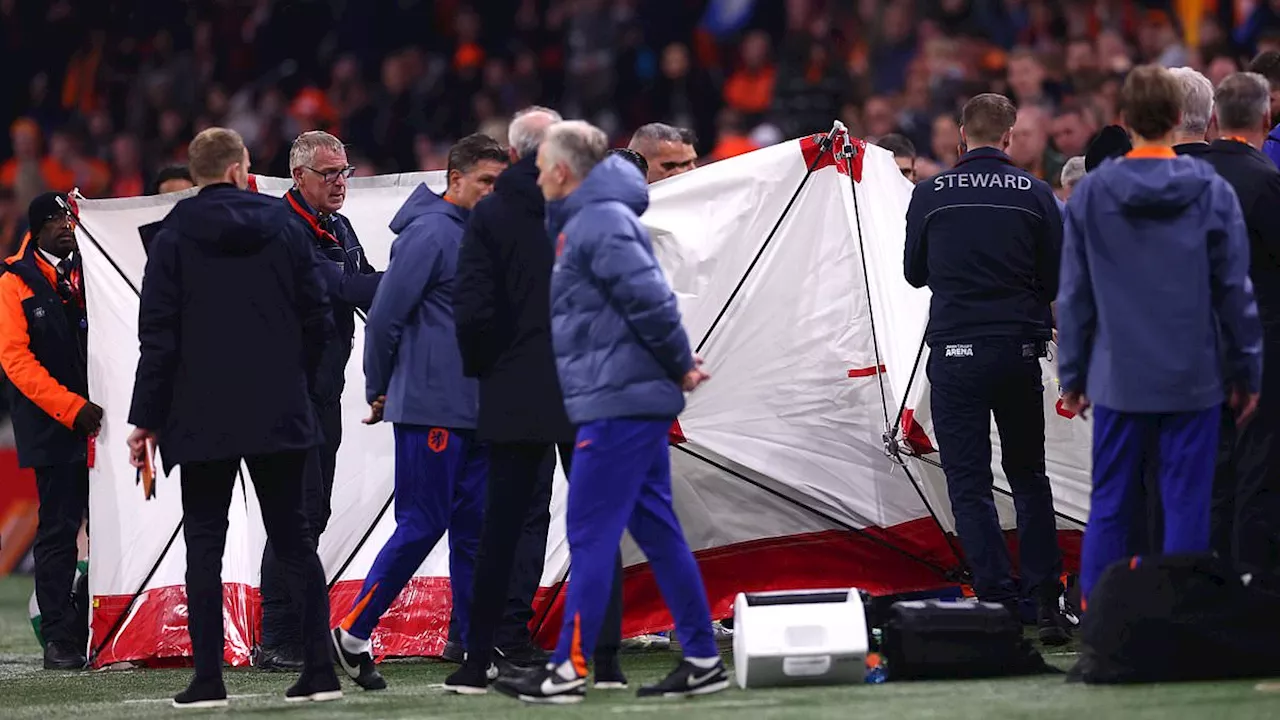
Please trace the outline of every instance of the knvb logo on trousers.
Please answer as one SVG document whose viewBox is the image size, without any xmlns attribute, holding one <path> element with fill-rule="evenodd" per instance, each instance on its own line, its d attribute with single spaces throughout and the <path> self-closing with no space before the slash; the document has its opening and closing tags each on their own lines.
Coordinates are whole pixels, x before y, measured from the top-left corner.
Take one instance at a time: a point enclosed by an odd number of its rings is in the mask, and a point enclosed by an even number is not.
<svg viewBox="0 0 1280 720">
<path fill-rule="evenodd" d="M 947 345 L 945 349 L 945 357 L 973 357 L 973 347 L 969 344 L 965 344 L 963 345 Z"/>
</svg>

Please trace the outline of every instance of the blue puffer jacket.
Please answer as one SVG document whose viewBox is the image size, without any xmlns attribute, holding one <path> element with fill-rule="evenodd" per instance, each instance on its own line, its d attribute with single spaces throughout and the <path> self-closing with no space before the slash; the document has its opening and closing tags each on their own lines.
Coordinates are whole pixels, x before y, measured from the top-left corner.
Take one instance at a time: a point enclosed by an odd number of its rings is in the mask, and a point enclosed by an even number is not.
<svg viewBox="0 0 1280 720">
<path fill-rule="evenodd" d="M 391 246 L 390 261 L 374 297 L 367 321 L 364 357 L 367 401 L 386 395 L 384 418 L 392 423 L 460 429 L 475 429 L 478 409 L 478 381 L 464 376 L 453 316 L 452 299 L 459 249 L 469 211 L 441 198 L 422 185 L 415 190 L 389 225 L 397 235 Z"/>
<path fill-rule="evenodd" d="M 674 419 L 685 408 L 681 379 L 695 364 L 675 298 L 654 255 L 648 234 L 637 218 L 648 207 L 648 188 L 638 169 L 625 160 L 611 156 L 593 168 L 577 191 L 547 206 L 548 235 L 557 239 L 557 257 L 552 276 L 551 302 L 553 343 L 568 416 L 575 425 L 608 418 Z"/>
</svg>

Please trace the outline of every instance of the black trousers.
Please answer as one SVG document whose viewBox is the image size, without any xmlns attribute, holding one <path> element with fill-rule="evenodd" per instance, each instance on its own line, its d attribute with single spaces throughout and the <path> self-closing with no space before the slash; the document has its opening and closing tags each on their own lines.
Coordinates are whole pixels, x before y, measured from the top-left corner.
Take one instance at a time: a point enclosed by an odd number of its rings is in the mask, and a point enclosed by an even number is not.
<svg viewBox="0 0 1280 720">
<path fill-rule="evenodd" d="M 304 672 L 332 672 L 328 638 L 329 605 L 323 570 L 303 510 L 303 479 L 307 456 L 305 450 L 245 458 L 259 502 L 267 536 L 275 549 L 289 596 L 300 599 Z M 224 641 L 221 566 L 228 526 L 228 513 L 240 459 L 182 464 L 181 480 L 187 562 L 186 579 L 189 627 L 197 679 L 221 678 Z"/>
<path fill-rule="evenodd" d="M 331 501 L 337 454 L 342 438 L 342 416 L 340 403 L 336 402 L 330 405 L 316 407 L 324 438 L 324 443 L 307 453 L 303 490 L 303 506 L 312 540 L 317 546 L 331 515 Z M 261 646 L 291 655 L 301 654 L 301 605 L 289 595 L 281 564 L 272 543 L 269 539 L 264 550 L 261 575 L 262 629 Z"/>
<path fill-rule="evenodd" d="M 1280 569 L 1280 406 L 1280 393 L 1267 394 L 1265 386 L 1257 413 L 1243 429 L 1236 430 L 1233 412 L 1224 407 L 1222 433 L 1224 437 L 1223 458 L 1215 477 L 1211 517 L 1211 539 L 1213 549 L 1221 556 L 1232 559 L 1241 569 L 1272 570 Z"/>
<path fill-rule="evenodd" d="M 517 607 L 523 638 L 528 638 L 527 622 L 532 618 L 532 602 L 542 574 L 550 515 L 549 511 L 556 445 L 535 443 L 491 444 L 490 471 L 484 521 L 477 559 L 468 645 L 468 662 L 487 666 L 493 646 L 507 646 L 499 638 L 499 626 L 511 626 L 504 617 Z M 622 599 L 621 586 L 622 564 L 620 550 L 611 590 L 611 599 L 594 655 L 617 655 L 621 642 Z M 572 445 L 562 444 L 557 447 L 567 476 L 572 460 Z M 514 640 L 508 633 L 502 640 Z"/>
<path fill-rule="evenodd" d="M 35 590 L 41 614 L 41 635 L 44 641 L 83 650 L 87 642 L 87 620 L 76 612 L 73 601 L 75 572 L 77 561 L 77 538 L 81 524 L 87 514 L 89 489 L 87 463 L 81 462 L 35 468 L 39 504 L 37 532 L 33 549 Z"/>
</svg>

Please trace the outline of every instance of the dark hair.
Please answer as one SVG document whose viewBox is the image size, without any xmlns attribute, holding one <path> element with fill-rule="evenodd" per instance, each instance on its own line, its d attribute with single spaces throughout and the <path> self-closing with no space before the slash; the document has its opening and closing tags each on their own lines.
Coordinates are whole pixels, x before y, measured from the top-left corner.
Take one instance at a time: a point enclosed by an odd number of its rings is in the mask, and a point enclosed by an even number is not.
<svg viewBox="0 0 1280 720">
<path fill-rule="evenodd" d="M 486 135 L 479 133 L 475 133 L 465 137 L 458 141 L 450 148 L 447 161 L 447 172 L 451 173 L 455 170 L 465 174 L 471 170 L 480 162 L 486 160 L 496 161 L 505 165 L 509 160 L 507 152 L 498 141 Z"/>
<path fill-rule="evenodd" d="M 634 164 L 640 170 L 641 174 L 647 176 L 648 172 L 648 162 L 639 152 L 626 148 L 614 148 L 606 152 L 606 156 L 618 156 Z"/>
<path fill-rule="evenodd" d="M 194 184 L 194 180 L 191 175 L 188 169 L 185 165 L 173 165 L 161 169 L 157 174 L 153 182 L 151 194 L 158 194 L 160 186 L 169 181 L 176 180 L 185 180 Z"/>
<path fill-rule="evenodd" d="M 961 125 L 970 146 L 986 143 L 997 143 L 1004 135 L 1012 129 L 1017 119 L 1017 110 L 1011 101 L 1005 96 L 994 93 L 983 93 L 969 100 L 964 106 L 962 112 Z"/>
<path fill-rule="evenodd" d="M 896 158 L 914 158 L 916 155 L 916 149 L 913 143 L 906 137 L 900 134 L 895 133 L 886 135 L 879 139 L 876 143 L 876 145 L 893 153 Z"/>
<path fill-rule="evenodd" d="M 1272 88 L 1280 87 L 1280 52 L 1274 51 L 1266 51 L 1259 54 L 1249 63 L 1248 71 L 1262 75 L 1267 79 Z"/>
<path fill-rule="evenodd" d="M 1179 124 L 1183 94 L 1181 84 L 1169 70 L 1158 65 L 1150 64 L 1134 68 L 1126 78 L 1120 94 L 1120 110 L 1126 126 L 1138 136 L 1147 140 L 1155 140 L 1168 134 Z"/>
</svg>

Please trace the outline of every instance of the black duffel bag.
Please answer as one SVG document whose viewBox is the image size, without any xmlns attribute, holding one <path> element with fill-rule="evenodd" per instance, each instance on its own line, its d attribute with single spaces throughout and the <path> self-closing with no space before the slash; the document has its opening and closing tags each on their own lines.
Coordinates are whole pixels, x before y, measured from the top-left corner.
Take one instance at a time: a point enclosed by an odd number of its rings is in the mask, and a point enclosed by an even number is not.
<svg viewBox="0 0 1280 720">
<path fill-rule="evenodd" d="M 928 600 L 897 602 L 890 609 L 883 631 L 882 651 L 888 665 L 888 680 L 948 679 L 1007 676 L 1056 672 L 1024 637 L 1021 623 L 1000 604 Z"/>
<path fill-rule="evenodd" d="M 1242 575 L 1226 560 L 1210 554 L 1136 557 L 1110 565 L 1089 595 L 1082 625 L 1081 658 L 1070 674 L 1069 680 L 1101 684 L 1209 680 L 1280 675 L 1280 579 L 1273 575 Z"/>
</svg>

